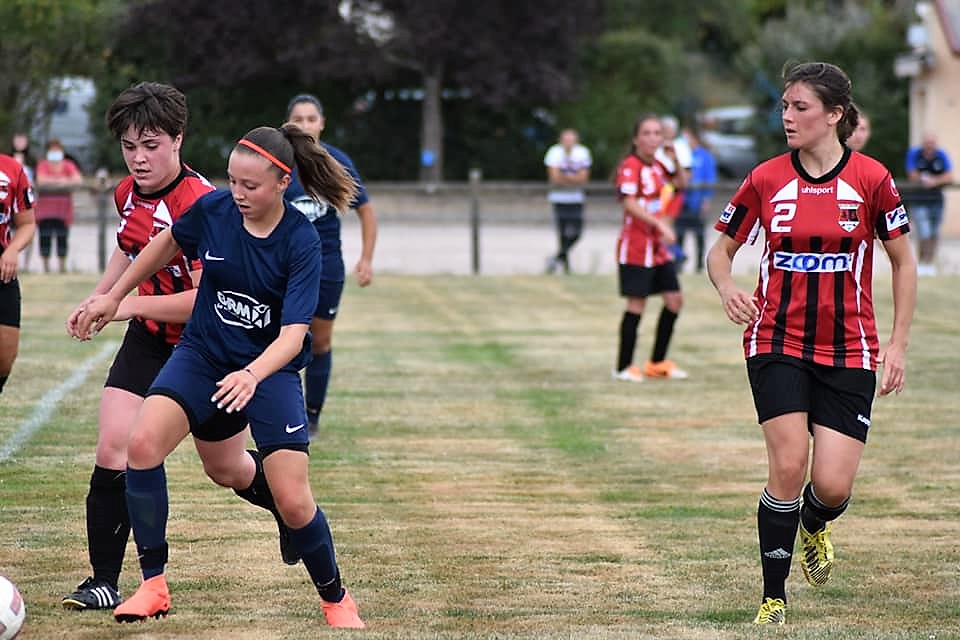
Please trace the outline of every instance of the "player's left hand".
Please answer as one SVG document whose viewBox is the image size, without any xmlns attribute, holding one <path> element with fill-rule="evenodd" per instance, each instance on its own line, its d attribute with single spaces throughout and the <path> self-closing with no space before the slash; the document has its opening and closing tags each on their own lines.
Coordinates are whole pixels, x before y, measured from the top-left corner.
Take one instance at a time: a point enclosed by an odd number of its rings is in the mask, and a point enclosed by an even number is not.
<svg viewBox="0 0 960 640">
<path fill-rule="evenodd" d="M 880 353 L 879 360 L 882 366 L 882 374 L 878 392 L 880 396 L 886 395 L 892 392 L 901 393 L 905 385 L 906 346 L 890 342 Z"/>
<path fill-rule="evenodd" d="M 19 251 L 9 247 L 0 254 L 0 280 L 4 283 L 10 283 L 17 275 L 18 269 Z"/>
<path fill-rule="evenodd" d="M 356 275 L 359 286 L 364 287 L 368 286 L 371 283 L 373 275 L 372 266 L 370 261 L 365 259 L 360 259 L 357 263 L 354 270 Z"/>
<path fill-rule="evenodd" d="M 216 404 L 218 409 L 224 410 L 228 413 L 240 411 L 247 405 L 254 395 L 259 381 L 254 374 L 244 368 L 230 373 L 215 384 L 219 387 L 210 400 Z"/>
</svg>

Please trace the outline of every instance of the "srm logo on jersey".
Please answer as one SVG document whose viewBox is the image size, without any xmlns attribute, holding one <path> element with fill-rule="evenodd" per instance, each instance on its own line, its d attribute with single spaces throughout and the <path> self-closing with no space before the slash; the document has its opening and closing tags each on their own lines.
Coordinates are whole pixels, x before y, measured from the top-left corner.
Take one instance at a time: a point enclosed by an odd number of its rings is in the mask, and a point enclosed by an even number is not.
<svg viewBox="0 0 960 640">
<path fill-rule="evenodd" d="M 267 327 L 271 321 L 270 307 L 244 294 L 230 291 L 218 291 L 215 309 L 218 316 L 225 324 L 242 327 L 246 329 L 261 328 Z"/>
<path fill-rule="evenodd" d="M 797 253 L 778 251 L 774 253 L 774 266 L 780 270 L 810 273 L 819 272 L 837 272 L 850 271 L 853 266 L 855 256 L 851 253 Z"/>
</svg>

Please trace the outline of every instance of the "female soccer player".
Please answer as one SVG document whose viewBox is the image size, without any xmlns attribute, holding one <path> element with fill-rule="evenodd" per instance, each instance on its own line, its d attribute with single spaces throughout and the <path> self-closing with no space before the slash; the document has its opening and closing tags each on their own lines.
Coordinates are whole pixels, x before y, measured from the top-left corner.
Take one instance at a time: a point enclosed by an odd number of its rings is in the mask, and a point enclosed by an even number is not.
<svg viewBox="0 0 960 640">
<path fill-rule="evenodd" d="M 623 224 L 618 243 L 619 282 L 621 295 L 627 299 L 626 308 L 621 322 L 618 361 L 612 374 L 615 379 L 639 382 L 645 377 L 686 378 L 687 374 L 666 357 L 674 326 L 683 301 L 674 263 L 667 247 L 677 241 L 671 225 L 664 215 L 662 193 L 667 198 L 675 189 L 687 186 L 684 169 L 672 174 L 654 157 L 663 140 L 660 119 L 653 114 L 639 117 L 634 126 L 631 150 L 618 167 L 616 182 L 619 196 L 624 208 Z M 659 318 L 653 351 L 643 370 L 632 364 L 638 328 L 647 297 L 654 294 L 663 294 L 664 305 Z M 664 151 L 677 167 L 676 149 L 669 145 Z"/>
<path fill-rule="evenodd" d="M 17 276 L 20 252 L 31 244 L 36 225 L 34 218 L 34 195 L 23 166 L 11 156 L 0 154 L 0 394 L 10 374 L 18 353 L 21 313 L 21 294 Z"/>
<path fill-rule="evenodd" d="M 743 338 L 748 376 L 768 455 L 768 480 L 760 498 L 757 516 L 763 579 L 763 596 L 756 624 L 783 624 L 785 620 L 785 585 L 799 526 L 802 566 L 806 580 L 816 587 L 827 582 L 835 558 L 828 525 L 846 510 L 868 432 L 878 363 L 884 363 L 879 395 L 903 391 L 906 346 L 916 297 L 916 263 L 909 241 L 907 216 L 890 172 L 876 160 L 851 152 L 845 143 L 858 124 L 858 111 L 851 98 L 851 83 L 842 69 L 827 63 L 799 64 L 786 73 L 781 115 L 789 152 L 762 163 L 750 173 L 723 212 L 715 228 L 722 233 L 708 255 L 708 271 L 730 320 L 747 325 Z M 874 238 L 880 238 L 892 264 L 894 314 L 892 334 L 881 351 L 871 298 Z M 766 237 L 758 287 L 752 296 L 739 288 L 731 277 L 732 259 L 744 242 L 754 242 L 761 227 Z M 809 455 L 808 431 L 814 442 L 811 479 L 804 488 Z"/>
<path fill-rule="evenodd" d="M 124 339 L 111 367 L 101 395 L 96 458 L 86 502 L 86 519 L 89 557 L 94 573 L 61 601 L 65 609 L 113 609 L 120 601 L 118 582 L 130 529 L 125 493 L 128 437 L 150 384 L 169 357 L 192 310 L 201 264 L 178 253 L 152 271 L 136 295 L 125 299 L 115 320 L 130 320 Z M 130 175 L 122 180 L 114 192 L 120 222 L 117 232 L 117 245 L 93 295 L 105 293 L 116 283 L 155 234 L 175 222 L 199 196 L 214 190 L 209 182 L 183 164 L 179 155 L 188 116 L 185 96 L 173 86 L 150 82 L 138 84 L 121 92 L 107 112 L 107 126 L 119 142 Z M 246 432 L 242 416 L 217 414 L 209 438 L 223 438 L 243 466 L 239 473 L 226 466 L 205 468 L 214 482 L 236 488 L 240 496 L 268 509 L 272 506 L 256 452 L 245 453 Z M 77 319 L 90 301 L 90 297 L 73 311 L 66 322 L 69 335 L 80 338 Z M 195 443 L 199 452 L 211 444 L 198 439 Z M 284 560 L 296 562 L 288 548 Z M 281 546 L 285 545 L 284 529 L 281 525 Z"/>
<path fill-rule="evenodd" d="M 311 198 L 303 189 L 295 169 L 290 186 L 284 196 L 313 223 L 321 239 L 323 266 L 318 303 L 310 327 L 313 357 L 305 372 L 305 395 L 310 436 L 316 436 L 331 374 L 332 362 L 332 333 L 345 281 L 345 272 L 340 235 L 342 210 Z M 362 182 L 350 158 L 339 149 L 320 141 L 320 145 L 347 169 L 357 185 L 357 193 L 347 206 L 355 210 L 360 220 L 362 241 L 361 256 L 354 269 L 360 287 L 368 286 L 372 279 L 372 262 L 377 232 L 377 224 L 374 211 Z M 291 99 L 287 108 L 287 121 L 296 124 L 318 142 L 325 125 L 322 104 L 314 95 L 300 94 Z"/>
<path fill-rule="evenodd" d="M 190 259 L 200 259 L 205 267 L 194 309 L 180 342 L 150 388 L 128 445 L 127 500 L 144 580 L 136 594 L 114 609 L 120 623 L 165 615 L 171 604 L 164 573 L 167 554 L 165 531 L 168 507 L 164 460 L 189 433 L 206 440 L 206 421 L 219 410 L 246 413 L 257 448 L 264 454 L 263 467 L 278 508 L 320 597 L 326 620 L 333 627 L 363 628 L 364 624 L 350 595 L 342 588 L 329 525 L 313 498 L 308 479 L 308 435 L 299 372 L 310 355 L 307 331 L 317 301 L 321 268 L 320 241 L 303 215 L 282 198 L 296 164 L 308 194 L 342 208 L 355 193 L 353 181 L 345 169 L 294 124 L 286 124 L 282 130 L 262 126 L 247 133 L 231 152 L 228 168 L 230 191 L 218 191 L 200 198 L 182 218 L 156 236 L 108 292 L 89 301 L 78 319 L 78 332 L 84 338 L 113 318 L 124 295 L 182 250 Z M 229 444 L 212 442 L 199 451 L 205 465 L 237 465 Z"/>
</svg>

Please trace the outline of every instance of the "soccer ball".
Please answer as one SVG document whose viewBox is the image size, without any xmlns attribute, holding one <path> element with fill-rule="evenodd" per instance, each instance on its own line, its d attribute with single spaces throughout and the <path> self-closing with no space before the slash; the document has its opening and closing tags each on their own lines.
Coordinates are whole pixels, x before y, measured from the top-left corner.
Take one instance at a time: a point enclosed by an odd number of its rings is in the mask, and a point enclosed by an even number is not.
<svg viewBox="0 0 960 640">
<path fill-rule="evenodd" d="M 0 640 L 11 640 L 18 635 L 23 625 L 25 617 L 25 607 L 22 597 L 14 584 L 7 577 L 0 576 Z"/>
</svg>

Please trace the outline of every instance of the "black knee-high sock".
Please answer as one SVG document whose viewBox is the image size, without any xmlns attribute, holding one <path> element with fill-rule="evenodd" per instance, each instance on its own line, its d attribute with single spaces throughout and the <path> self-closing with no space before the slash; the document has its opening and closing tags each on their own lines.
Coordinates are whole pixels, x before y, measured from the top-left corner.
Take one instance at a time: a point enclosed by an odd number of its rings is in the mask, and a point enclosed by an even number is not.
<svg viewBox="0 0 960 640">
<path fill-rule="evenodd" d="M 803 505 L 800 515 L 805 530 L 809 533 L 816 533 L 822 530 L 827 523 L 839 517 L 846 509 L 849 503 L 849 497 L 840 505 L 836 507 L 830 507 L 821 502 L 815 494 L 812 482 L 806 485 L 803 494 Z"/>
<path fill-rule="evenodd" d="M 758 508 L 757 517 L 763 579 L 763 598 L 779 598 L 786 601 L 785 583 L 789 573 L 800 516 L 800 497 L 785 501 L 777 499 L 770 495 L 765 488 L 761 495 Z"/>
<path fill-rule="evenodd" d="M 658 322 L 655 341 L 651 356 L 651 361 L 655 363 L 663 361 L 666 357 L 667 352 L 672 335 L 675 322 L 679 315 L 664 307 L 661 312 Z"/>
<path fill-rule="evenodd" d="M 637 331 L 641 318 L 641 314 L 636 314 L 625 310 L 621 323 L 620 330 L 620 340 L 618 358 L 616 370 L 621 372 L 632 364 L 636 343 L 637 335 Z"/>
<path fill-rule="evenodd" d="M 256 466 L 256 470 L 254 478 L 250 486 L 245 489 L 234 489 L 235 493 L 240 497 L 255 505 L 270 511 L 274 516 L 278 522 L 282 522 L 282 520 L 267 482 L 263 468 L 262 457 L 258 450 L 247 450 L 247 452 L 254 460 Z"/>
<path fill-rule="evenodd" d="M 125 494 L 126 484 L 125 471 L 107 469 L 96 465 L 90 478 L 90 488 L 86 501 L 86 521 L 89 557 L 95 580 L 106 582 L 116 589 L 130 532 L 130 525 Z"/>
</svg>

